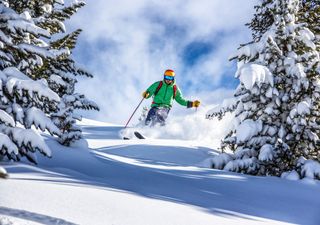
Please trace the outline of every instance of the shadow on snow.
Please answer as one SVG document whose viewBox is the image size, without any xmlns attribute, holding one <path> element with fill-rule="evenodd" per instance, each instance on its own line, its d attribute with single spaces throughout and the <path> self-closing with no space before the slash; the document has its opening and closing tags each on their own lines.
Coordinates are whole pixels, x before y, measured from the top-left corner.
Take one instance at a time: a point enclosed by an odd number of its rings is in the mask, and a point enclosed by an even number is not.
<svg viewBox="0 0 320 225">
<path fill-rule="evenodd" d="M 59 218 L 56 218 L 40 214 L 31 212 L 25 210 L 13 209 L 5 207 L 0 207 L 0 215 L 4 215 L 22 219 L 31 221 L 43 224 L 50 225 L 57 225 L 61 224 L 66 225 L 75 225 L 75 224 L 64 220 Z"/>
<path fill-rule="evenodd" d="M 159 158 L 166 151 L 176 157 L 175 152 L 179 151 L 187 153 L 196 150 L 185 147 L 164 147 L 145 145 L 126 146 L 125 141 L 122 146 L 101 148 L 90 152 L 76 149 L 68 150 L 59 154 L 54 153 L 54 159 L 47 159 L 41 158 L 42 164 L 46 165 L 46 169 L 66 175 L 69 179 L 67 182 L 56 179 L 57 175 L 53 174 L 48 181 L 68 185 L 94 185 L 104 189 L 111 189 L 115 191 L 124 191 L 151 198 L 200 207 L 206 212 L 227 217 L 244 217 L 248 219 L 252 216 L 293 223 L 315 225 L 320 223 L 319 209 L 320 205 L 320 187 L 316 185 L 307 185 L 300 182 L 284 180 L 277 178 L 268 178 L 247 176 L 233 173 L 196 167 L 157 159 L 146 159 L 139 155 L 141 152 L 135 155 L 134 150 L 144 151 L 143 156 L 148 150 L 153 149 L 149 154 L 156 154 L 155 149 L 159 148 Z M 86 138 L 114 138 L 122 127 L 85 127 Z M 50 146 L 56 146 L 54 140 L 47 140 Z M 67 164 L 69 169 L 56 169 L 58 166 L 62 168 Z M 76 160 L 72 157 L 78 150 Z M 9 168 L 9 172 L 14 172 L 14 168 Z M 206 151 L 200 147 L 199 151 Z"/>
</svg>

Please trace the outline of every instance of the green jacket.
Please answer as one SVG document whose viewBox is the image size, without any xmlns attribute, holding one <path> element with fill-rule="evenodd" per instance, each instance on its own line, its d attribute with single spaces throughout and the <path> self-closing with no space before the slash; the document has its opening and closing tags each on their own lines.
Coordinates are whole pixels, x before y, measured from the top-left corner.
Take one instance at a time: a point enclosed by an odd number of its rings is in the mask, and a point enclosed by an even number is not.
<svg viewBox="0 0 320 225">
<path fill-rule="evenodd" d="M 164 82 L 166 81 L 162 81 L 163 82 L 162 86 L 158 92 L 156 96 L 154 96 L 154 92 L 155 93 L 160 81 L 158 81 L 154 83 L 146 90 L 149 94 L 149 98 L 153 95 L 153 101 L 151 107 L 164 107 L 171 108 L 172 106 L 173 100 L 174 98 L 180 105 L 189 107 L 193 103 L 189 101 L 184 99 L 180 90 L 176 84 L 176 94 L 175 99 L 174 96 L 174 90 L 173 86 L 175 85 L 175 81 L 171 84 L 169 85 Z"/>
</svg>

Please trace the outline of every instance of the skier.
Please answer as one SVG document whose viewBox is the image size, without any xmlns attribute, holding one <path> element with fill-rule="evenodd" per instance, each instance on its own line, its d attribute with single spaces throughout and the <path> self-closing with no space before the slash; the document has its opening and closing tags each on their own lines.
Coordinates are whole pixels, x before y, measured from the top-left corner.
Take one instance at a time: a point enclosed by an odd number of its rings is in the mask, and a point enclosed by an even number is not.
<svg viewBox="0 0 320 225">
<path fill-rule="evenodd" d="M 145 125 L 149 125 L 153 126 L 158 123 L 163 126 L 168 116 L 168 114 L 172 106 L 173 99 L 183 106 L 187 106 L 187 108 L 195 107 L 199 107 L 200 101 L 197 100 L 193 101 L 189 101 L 184 99 L 180 90 L 175 83 L 175 72 L 169 69 L 164 72 L 164 77 L 163 81 L 158 81 L 152 84 L 147 90 L 143 92 L 142 96 L 147 99 L 153 96 L 153 101 L 151 105 L 151 109 L 149 111 L 147 117 L 145 121 Z"/>
</svg>

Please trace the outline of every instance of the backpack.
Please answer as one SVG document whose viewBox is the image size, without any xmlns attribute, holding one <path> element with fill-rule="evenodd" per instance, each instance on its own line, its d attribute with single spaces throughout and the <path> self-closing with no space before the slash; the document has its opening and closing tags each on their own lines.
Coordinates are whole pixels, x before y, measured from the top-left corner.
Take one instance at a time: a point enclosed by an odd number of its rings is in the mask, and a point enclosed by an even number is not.
<svg viewBox="0 0 320 225">
<path fill-rule="evenodd" d="M 163 84 L 163 81 L 160 81 L 156 90 L 154 94 L 154 96 L 156 96 L 161 88 Z M 175 84 L 173 87 L 173 99 L 175 99 L 177 90 L 177 86 Z"/>
</svg>

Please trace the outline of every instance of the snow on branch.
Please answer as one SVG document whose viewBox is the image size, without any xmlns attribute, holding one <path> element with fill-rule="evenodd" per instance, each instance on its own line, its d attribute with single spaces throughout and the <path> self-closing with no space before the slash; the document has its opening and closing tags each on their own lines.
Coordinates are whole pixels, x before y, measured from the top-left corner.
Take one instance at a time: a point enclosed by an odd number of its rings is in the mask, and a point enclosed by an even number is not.
<svg viewBox="0 0 320 225">
<path fill-rule="evenodd" d="M 6 125 L 13 126 L 11 127 L 15 126 L 15 123 L 13 119 L 9 114 L 4 111 L 0 109 L 0 124 L 3 123 Z"/>
<path fill-rule="evenodd" d="M 54 54 L 47 50 L 49 49 L 46 47 L 41 47 L 33 45 L 22 43 L 24 44 L 19 44 L 18 46 L 21 50 L 34 54 L 36 54 L 45 58 L 55 58 L 55 54 Z"/>
<path fill-rule="evenodd" d="M 13 95 L 14 91 L 18 91 L 18 92 L 22 97 L 22 92 L 25 91 L 27 92 L 29 96 L 33 97 L 37 95 L 41 98 L 43 97 L 48 99 L 51 101 L 59 102 L 60 100 L 59 96 L 40 81 L 26 80 L 22 80 L 15 78 L 9 78 L 6 84 L 6 89 L 8 90 L 9 94 Z"/>
<path fill-rule="evenodd" d="M 303 28 L 299 30 L 298 33 L 297 39 L 303 42 L 305 45 L 313 50 L 316 50 L 316 44 L 313 42 L 315 38 L 315 35 L 307 28 Z"/>
<path fill-rule="evenodd" d="M 237 159 L 252 157 L 256 157 L 257 155 L 256 151 L 254 149 L 246 148 L 239 148 L 235 151 L 234 156 Z"/>
<path fill-rule="evenodd" d="M 31 108 L 26 111 L 26 117 L 25 119 L 26 123 L 26 127 L 29 128 L 33 125 L 37 128 L 39 128 L 43 131 L 47 130 L 48 132 L 49 130 L 50 134 L 61 135 L 61 133 L 60 131 L 48 117 L 40 110 L 34 107 Z"/>
<path fill-rule="evenodd" d="M 221 154 L 214 157 L 211 161 L 212 165 L 211 167 L 216 169 L 220 169 L 220 170 L 224 168 L 227 163 L 234 159 L 232 155 L 225 153 L 221 153 Z"/>
<path fill-rule="evenodd" d="M 299 116 L 309 115 L 311 112 L 311 105 L 310 98 L 309 100 L 305 100 L 296 104 L 294 108 L 290 111 L 290 114 L 289 114 L 292 119 L 298 116 Z"/>
<path fill-rule="evenodd" d="M 237 144 L 245 142 L 249 140 L 254 136 L 258 134 L 258 133 L 262 131 L 263 125 L 261 120 L 255 121 L 251 119 L 246 119 L 248 120 L 244 120 L 236 129 Z"/>
<path fill-rule="evenodd" d="M 320 163 L 316 161 L 312 160 L 307 160 L 304 163 L 303 167 L 302 165 L 302 175 L 308 178 L 314 179 L 316 178 L 320 179 Z"/>
<path fill-rule="evenodd" d="M 76 109 L 91 110 L 89 109 L 99 110 L 99 109 L 98 105 L 94 102 L 90 100 L 89 100 L 82 94 L 75 93 L 72 95 L 67 95 L 63 97 L 64 102 L 68 105 L 71 105 Z"/>
<path fill-rule="evenodd" d="M 18 20 L 9 20 L 8 23 L 8 29 L 9 29 L 13 32 L 20 30 L 27 32 L 28 32 L 37 36 L 40 35 L 45 37 L 49 37 L 50 35 L 50 33 L 48 31 L 41 28 L 35 25 L 29 21 L 25 21 L 25 20 L 20 19 Z"/>
<path fill-rule="evenodd" d="M 19 148 L 23 148 L 24 150 L 34 152 L 37 150 L 41 152 L 43 154 L 49 157 L 51 157 L 51 152 L 49 148 L 45 143 L 43 139 L 39 134 L 34 131 L 30 129 L 17 128 L 13 128 L 10 130 L 10 134 L 11 134 L 14 141 L 17 145 Z"/>
<path fill-rule="evenodd" d="M 254 171 L 256 171 L 256 169 L 258 166 L 257 159 L 254 157 L 250 158 L 242 159 L 236 159 L 228 162 L 224 168 L 224 170 L 228 171 L 237 172 L 243 172 L 250 173 Z"/>
<path fill-rule="evenodd" d="M 18 104 L 17 103 L 13 103 L 12 106 L 12 112 L 16 121 L 20 122 L 22 125 L 24 122 L 24 117 L 25 117 L 23 108 Z"/>
<path fill-rule="evenodd" d="M 238 70 L 236 74 L 236 78 L 239 78 L 240 82 L 244 85 L 246 89 L 250 90 L 254 85 L 256 85 L 260 88 L 261 84 L 266 83 L 270 84 L 272 86 L 274 85 L 273 76 L 269 69 L 265 66 L 251 63 L 247 63 L 247 64 L 242 65 Z"/>
<path fill-rule="evenodd" d="M 219 119 L 223 117 L 226 112 L 233 112 L 236 108 L 239 102 L 239 100 L 238 99 L 233 97 L 234 98 L 224 99 L 224 100 L 222 103 L 222 104 L 216 106 L 207 112 L 206 117 L 208 119 L 212 119 L 217 116 L 219 117 Z"/>
<path fill-rule="evenodd" d="M 5 43 L 11 45 L 12 45 L 12 39 L 8 37 L 5 33 L 2 33 L 4 32 L 0 30 L 0 40 Z"/>
<path fill-rule="evenodd" d="M 20 71 L 15 67 L 9 67 L 5 68 L 2 72 L 2 74 L 5 76 L 1 79 L 6 79 L 10 77 L 13 77 L 18 78 L 24 80 L 31 80 L 30 78 Z"/>
<path fill-rule="evenodd" d="M 17 147 L 6 134 L 0 133 L 0 151 L 4 151 L 3 150 L 9 154 L 12 154 L 13 153 L 17 155 L 18 153 L 18 149 Z"/>
<path fill-rule="evenodd" d="M 269 144 L 266 144 L 261 147 L 258 159 L 262 161 L 272 161 L 273 159 L 274 154 L 274 150 L 273 146 Z"/>
</svg>

